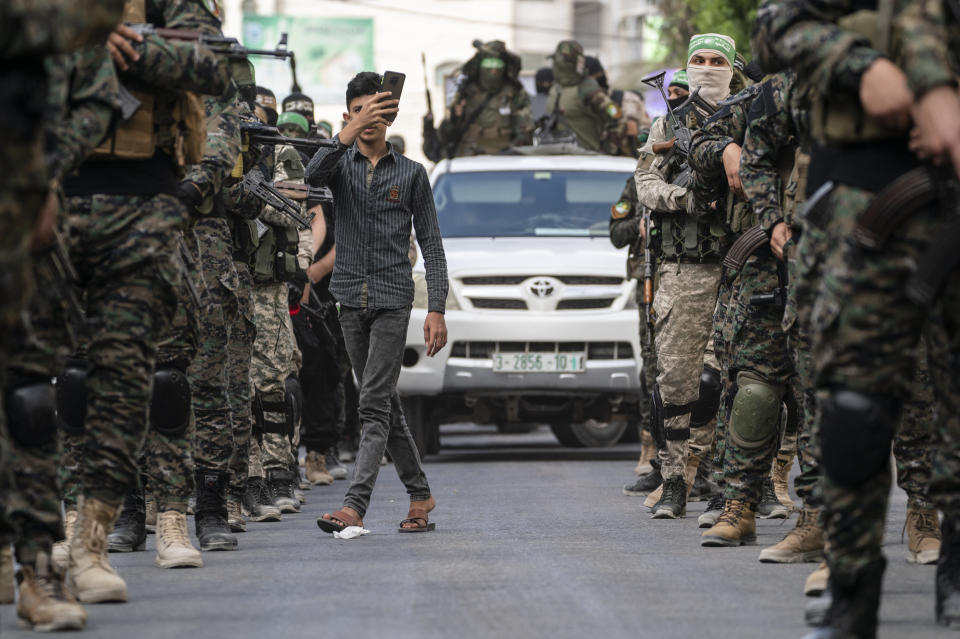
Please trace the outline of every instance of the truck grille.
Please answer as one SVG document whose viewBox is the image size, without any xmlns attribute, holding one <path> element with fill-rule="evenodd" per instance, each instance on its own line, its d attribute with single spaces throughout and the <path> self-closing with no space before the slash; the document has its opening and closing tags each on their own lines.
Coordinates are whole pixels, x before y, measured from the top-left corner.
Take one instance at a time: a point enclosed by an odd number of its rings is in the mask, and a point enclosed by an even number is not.
<svg viewBox="0 0 960 639">
<path fill-rule="evenodd" d="M 587 352 L 587 359 L 602 360 L 633 359 L 632 345 L 628 342 L 531 342 L 511 341 L 507 342 L 475 341 L 459 341 L 453 343 L 451 355 L 454 357 L 476 359 L 488 359 L 496 353 L 514 353 L 519 352 L 544 353 Z"/>
<path fill-rule="evenodd" d="M 501 276 L 470 276 L 461 278 L 462 284 L 468 286 L 494 286 L 517 285 L 535 276 L 527 275 L 503 275 Z M 610 285 L 619 286 L 624 282 L 623 278 L 611 276 L 558 275 L 560 276 L 550 276 L 568 285 Z"/>
<path fill-rule="evenodd" d="M 526 302 L 518 299 L 498 298 L 476 298 L 470 297 L 469 299 L 474 308 L 483 309 L 510 310 L 527 310 L 528 306 Z"/>
<path fill-rule="evenodd" d="M 616 298 L 598 298 L 596 299 L 569 299 L 561 300 L 557 305 L 557 310 L 582 310 L 608 308 L 613 305 Z"/>
</svg>

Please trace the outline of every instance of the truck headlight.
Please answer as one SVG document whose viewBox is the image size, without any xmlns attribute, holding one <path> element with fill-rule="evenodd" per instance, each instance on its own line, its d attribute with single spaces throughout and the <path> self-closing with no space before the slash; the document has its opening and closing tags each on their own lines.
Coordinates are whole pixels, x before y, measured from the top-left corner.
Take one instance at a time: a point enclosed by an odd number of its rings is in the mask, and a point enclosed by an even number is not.
<svg viewBox="0 0 960 639">
<path fill-rule="evenodd" d="M 413 308 L 428 309 L 428 294 L 425 273 L 420 271 L 413 272 L 414 292 Z M 452 286 L 449 286 L 446 302 L 446 310 L 460 310 L 460 307 L 453 292 Z"/>
</svg>

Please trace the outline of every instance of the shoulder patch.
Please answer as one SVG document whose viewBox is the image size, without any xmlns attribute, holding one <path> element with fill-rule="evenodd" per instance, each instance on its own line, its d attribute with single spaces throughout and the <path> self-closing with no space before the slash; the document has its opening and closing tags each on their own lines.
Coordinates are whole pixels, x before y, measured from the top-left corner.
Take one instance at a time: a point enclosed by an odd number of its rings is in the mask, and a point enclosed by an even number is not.
<svg viewBox="0 0 960 639">
<path fill-rule="evenodd" d="M 632 208 L 629 202 L 622 200 L 611 206 L 611 215 L 612 219 L 622 219 L 628 216 Z"/>
</svg>

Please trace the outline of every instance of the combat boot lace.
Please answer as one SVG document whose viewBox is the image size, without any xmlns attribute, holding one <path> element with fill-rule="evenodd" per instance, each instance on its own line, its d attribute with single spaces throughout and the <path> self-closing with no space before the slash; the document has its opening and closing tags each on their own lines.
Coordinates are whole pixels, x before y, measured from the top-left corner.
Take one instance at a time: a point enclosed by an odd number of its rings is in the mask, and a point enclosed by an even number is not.
<svg viewBox="0 0 960 639">
<path fill-rule="evenodd" d="M 14 565 L 12 547 L 8 544 L 3 544 L 0 548 L 0 604 L 9 604 L 14 602 L 15 595 L 14 578 L 15 580 Z"/>
<path fill-rule="evenodd" d="M 129 552 L 145 550 L 146 532 L 145 525 L 146 513 L 143 492 L 135 491 L 125 497 L 119 518 L 107 539 L 109 552 Z"/>
<path fill-rule="evenodd" d="M 107 536 L 118 513 L 118 508 L 93 497 L 82 497 L 76 527 L 70 545 L 68 557 L 67 586 L 79 601 L 91 603 L 127 601 L 127 590 L 125 582 L 110 565 L 107 554 Z"/>
<path fill-rule="evenodd" d="M 326 453 L 325 458 L 327 472 L 336 480 L 343 480 L 347 479 L 349 472 L 347 468 L 341 461 L 341 456 L 337 447 L 334 447 Z"/>
<path fill-rule="evenodd" d="M 771 478 L 767 477 L 764 481 L 760 502 L 757 507 L 757 516 L 763 519 L 784 519 L 789 516 L 790 510 L 780 502 L 776 495 Z"/>
<path fill-rule="evenodd" d="M 255 522 L 270 522 L 281 521 L 281 511 L 274 503 L 264 479 L 260 477 L 249 477 L 246 481 L 242 502 L 243 509 L 248 517 Z"/>
<path fill-rule="evenodd" d="M 85 610 L 65 588 L 63 577 L 52 564 L 49 554 L 40 553 L 33 564 L 27 563 L 22 566 L 17 576 L 19 587 L 19 598 L 17 604 L 17 617 L 37 631 L 44 632 L 66 630 L 79 630 L 84 627 L 87 617 Z"/>
<path fill-rule="evenodd" d="M 715 525 L 720 515 L 723 511 L 724 501 L 721 492 L 716 492 L 710 496 L 705 512 L 698 517 L 698 528 L 709 528 Z"/>
<path fill-rule="evenodd" d="M 880 600 L 882 577 L 886 561 L 881 556 L 855 573 L 843 575 L 832 574 L 829 587 L 830 603 L 821 626 L 803 639 L 876 639 L 877 616 Z"/>
<path fill-rule="evenodd" d="M 942 539 L 942 544 L 937 563 L 936 576 L 935 604 L 936 618 L 938 624 L 955 628 L 960 625 L 960 516 L 945 514 L 941 525 Z"/>
<path fill-rule="evenodd" d="M 789 477 L 790 471 L 793 465 L 793 457 L 786 457 L 778 456 L 774 461 L 771 477 L 775 496 L 780 503 L 790 511 L 794 510 L 796 507 L 789 494 Z"/>
<path fill-rule="evenodd" d="M 910 506 L 907 511 L 904 528 L 908 539 L 908 562 L 920 564 L 931 564 L 936 563 L 940 553 L 941 545 L 941 534 L 938 514 L 935 509 L 924 509 L 914 506 Z"/>
<path fill-rule="evenodd" d="M 316 451 L 309 451 L 305 461 L 305 472 L 307 480 L 312 484 L 323 485 L 330 485 L 334 482 L 334 478 L 327 468 L 326 456 Z"/>
<path fill-rule="evenodd" d="M 65 573 L 68 565 L 69 550 L 70 542 L 73 536 L 78 516 L 78 511 L 74 509 L 65 511 L 64 520 L 64 528 L 65 538 L 53 544 L 51 559 L 61 574 Z"/>
<path fill-rule="evenodd" d="M 653 508 L 653 513 L 652 518 L 657 519 L 676 519 L 684 517 L 686 513 L 686 502 L 687 488 L 683 476 L 678 476 L 664 481 L 662 495 L 660 500 Z"/>
<path fill-rule="evenodd" d="M 241 502 L 240 498 L 232 494 L 227 497 L 227 511 L 228 525 L 231 531 L 235 533 L 246 532 L 246 523 L 243 518 Z"/>
<path fill-rule="evenodd" d="M 146 515 L 145 516 L 145 527 L 147 534 L 155 534 L 156 530 L 158 510 L 158 506 L 156 500 L 152 498 L 147 498 L 145 502 Z"/>
<path fill-rule="evenodd" d="M 701 534 L 701 546 L 708 547 L 724 547 L 745 545 L 756 541 L 756 524 L 754 511 L 746 502 L 739 500 L 727 500 L 724 504 L 724 508 L 715 525 Z"/>
<path fill-rule="evenodd" d="M 638 478 L 633 484 L 629 484 L 624 486 L 622 491 L 625 496 L 642 496 L 647 495 L 658 489 L 663 482 L 659 467 L 654 467 L 651 472 Z"/>
<path fill-rule="evenodd" d="M 300 512 L 300 503 L 292 489 L 290 473 L 288 471 L 280 469 L 273 469 L 267 471 L 268 476 L 267 481 L 273 501 L 280 509 L 282 513 L 296 513 Z"/>
<path fill-rule="evenodd" d="M 822 595 L 827 588 L 830 573 L 828 565 L 824 559 L 818 566 L 805 580 L 804 595 L 810 597 L 818 597 Z"/>
<path fill-rule="evenodd" d="M 201 551 L 223 551 L 236 550 L 239 541 L 232 533 L 228 524 L 228 516 L 226 499 L 227 487 L 227 476 L 223 473 L 206 470 L 198 470 L 196 474 L 196 485 L 197 495 L 195 515 L 196 532 Z"/>
<path fill-rule="evenodd" d="M 155 564 L 161 568 L 203 567 L 203 563 L 200 551 L 193 547 L 188 533 L 186 515 L 177 511 L 171 510 L 158 513 Z"/>
<path fill-rule="evenodd" d="M 759 561 L 766 563 L 796 563 L 815 562 L 823 559 L 824 543 L 823 531 L 819 523 L 819 509 L 805 507 L 800 513 L 795 527 L 778 543 L 772 546 L 765 548 L 760 552 Z"/>
</svg>

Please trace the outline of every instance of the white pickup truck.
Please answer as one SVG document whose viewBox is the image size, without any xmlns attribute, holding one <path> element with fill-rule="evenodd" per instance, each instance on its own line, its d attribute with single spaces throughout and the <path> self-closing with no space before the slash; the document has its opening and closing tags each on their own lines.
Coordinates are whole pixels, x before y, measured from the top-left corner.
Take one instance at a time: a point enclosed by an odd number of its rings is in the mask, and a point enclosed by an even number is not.
<svg viewBox="0 0 960 639">
<path fill-rule="evenodd" d="M 459 421 L 494 424 L 506 432 L 517 424 L 548 423 L 560 442 L 568 446 L 610 446 L 624 437 L 628 422 L 625 416 L 639 390 L 640 352 L 634 280 L 626 279 L 625 251 L 613 248 L 608 239 L 609 212 L 635 168 L 634 159 L 585 153 L 577 155 L 518 154 L 462 158 L 439 163 L 430 174 L 448 266 L 450 285 L 446 316 L 450 344 L 432 359 L 425 356 L 422 328 L 426 310 L 426 289 L 422 260 L 414 268 L 416 292 L 399 383 L 408 423 L 424 453 L 434 453 L 439 449 L 439 424 Z"/>
</svg>

